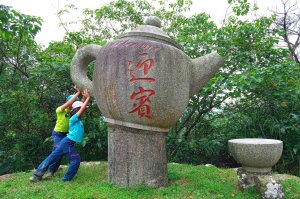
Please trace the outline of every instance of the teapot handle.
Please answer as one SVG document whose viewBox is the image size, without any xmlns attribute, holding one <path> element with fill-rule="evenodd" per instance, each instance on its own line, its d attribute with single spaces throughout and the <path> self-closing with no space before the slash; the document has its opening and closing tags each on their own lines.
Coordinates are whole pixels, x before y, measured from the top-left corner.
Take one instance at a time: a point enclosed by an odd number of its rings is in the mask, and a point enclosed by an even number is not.
<svg viewBox="0 0 300 199">
<path fill-rule="evenodd" d="M 72 80 L 75 84 L 77 86 L 82 90 L 83 89 L 87 89 L 91 95 L 92 96 L 94 96 L 93 88 L 93 84 L 91 80 L 88 78 L 87 74 L 87 70 L 88 64 L 95 60 L 100 50 L 101 46 L 93 44 L 91 44 L 78 49 L 75 55 L 72 60 L 70 69 L 71 77 Z"/>
</svg>

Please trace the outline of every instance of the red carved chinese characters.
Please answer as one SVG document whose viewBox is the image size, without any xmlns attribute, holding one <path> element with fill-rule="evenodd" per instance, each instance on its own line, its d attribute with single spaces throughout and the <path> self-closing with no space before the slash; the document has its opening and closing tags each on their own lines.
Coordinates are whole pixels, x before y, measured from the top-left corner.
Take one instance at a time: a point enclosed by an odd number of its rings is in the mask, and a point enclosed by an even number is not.
<svg viewBox="0 0 300 199">
<path fill-rule="evenodd" d="M 136 65 L 131 61 L 128 61 L 128 70 L 130 78 L 129 81 L 134 83 L 141 82 L 147 82 L 151 83 L 155 82 L 155 79 L 151 77 L 147 77 L 147 76 L 152 68 L 153 70 L 155 64 L 153 59 L 148 58 L 148 53 L 142 53 L 140 56 L 140 60 L 138 61 Z M 130 99 L 136 101 L 133 105 L 133 109 L 128 113 L 137 113 L 140 118 L 142 117 L 146 117 L 147 119 L 151 119 L 151 108 L 150 106 L 151 102 L 150 97 L 155 95 L 155 91 L 150 89 L 146 90 L 143 88 L 139 86 L 137 92 L 133 92 L 130 97 Z M 135 74 L 140 74 L 137 78 Z"/>
<path fill-rule="evenodd" d="M 144 74 L 144 75 L 148 75 L 150 69 L 151 70 L 154 66 L 154 60 L 152 59 L 148 59 L 144 60 L 141 60 L 137 63 L 136 68 L 140 70 L 143 70 Z M 144 53 L 140 55 L 142 56 L 140 57 L 145 57 L 149 54 L 146 53 Z"/>
<path fill-rule="evenodd" d="M 129 71 L 130 77 L 130 82 L 143 81 L 147 81 L 151 83 L 155 82 L 155 79 L 153 78 L 139 78 L 141 77 L 136 78 L 134 74 L 134 71 L 131 69 L 127 70 Z"/>
<path fill-rule="evenodd" d="M 150 106 L 151 102 L 150 100 L 150 96 L 155 95 L 155 91 L 153 90 L 145 90 L 141 87 L 138 87 L 139 91 L 135 93 L 135 91 L 130 97 L 130 99 L 133 100 L 137 101 L 137 103 L 134 103 L 133 106 L 134 109 L 128 113 L 133 113 L 137 112 L 139 117 L 146 117 L 149 119 L 151 118 L 150 111 Z"/>
<path fill-rule="evenodd" d="M 144 58 L 149 54 L 145 53 L 142 53 L 141 55 L 142 59 L 136 64 L 136 69 L 141 70 L 142 70 L 142 75 L 146 76 L 147 74 L 148 76 L 149 70 L 151 70 L 154 66 L 154 60 L 152 59 L 148 59 L 144 60 Z M 130 76 L 130 82 L 141 81 L 147 81 L 151 83 L 152 83 L 156 80 L 154 78 L 140 77 L 135 77 L 133 69 L 132 70 L 133 63 L 132 61 L 128 61 L 128 66 L 130 69 L 128 69 Z"/>
</svg>

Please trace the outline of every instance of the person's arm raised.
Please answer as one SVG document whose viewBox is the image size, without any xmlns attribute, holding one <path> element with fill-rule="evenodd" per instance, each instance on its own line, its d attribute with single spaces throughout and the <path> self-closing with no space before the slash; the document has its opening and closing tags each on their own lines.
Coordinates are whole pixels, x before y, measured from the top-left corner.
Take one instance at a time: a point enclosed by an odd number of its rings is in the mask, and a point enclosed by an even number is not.
<svg viewBox="0 0 300 199">
<path fill-rule="evenodd" d="M 76 91 L 76 92 L 72 98 L 62 105 L 60 106 L 61 110 L 65 110 L 66 108 L 71 107 L 71 105 L 75 102 L 76 98 L 80 95 L 80 91 L 75 85 L 74 88 Z"/>
<path fill-rule="evenodd" d="M 90 96 L 86 88 L 85 90 L 84 90 L 82 95 L 84 96 L 85 100 L 83 103 L 83 104 L 78 112 L 77 111 L 78 117 L 82 117 L 81 116 L 85 111 L 87 108 L 88 103 L 90 98 Z"/>
</svg>

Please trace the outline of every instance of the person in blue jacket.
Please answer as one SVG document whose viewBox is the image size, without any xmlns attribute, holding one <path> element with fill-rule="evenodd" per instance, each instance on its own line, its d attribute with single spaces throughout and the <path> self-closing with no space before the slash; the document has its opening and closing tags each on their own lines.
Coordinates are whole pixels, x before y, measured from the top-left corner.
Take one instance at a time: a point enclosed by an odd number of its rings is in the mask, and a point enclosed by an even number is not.
<svg viewBox="0 0 300 199">
<path fill-rule="evenodd" d="M 62 139 L 58 146 L 38 167 L 35 171 L 30 179 L 31 182 L 36 182 L 41 181 L 42 177 L 48 169 L 50 165 L 51 165 L 59 160 L 65 155 L 69 159 L 70 163 L 68 170 L 64 176 L 61 180 L 62 182 L 71 181 L 76 174 L 79 168 L 80 162 L 80 156 L 74 147 L 75 142 L 82 142 L 83 139 L 84 129 L 83 123 L 81 122 L 80 118 L 83 114 L 87 108 L 90 96 L 87 90 L 84 90 L 82 95 L 85 99 L 84 103 L 80 101 L 75 101 L 72 105 L 72 109 L 69 115 L 70 119 L 69 120 L 69 132 L 66 137 Z"/>
<path fill-rule="evenodd" d="M 78 96 L 80 95 L 80 91 L 75 85 L 74 88 L 77 92 L 73 95 L 69 95 L 66 99 L 66 102 L 62 105 L 56 108 L 56 123 L 54 128 L 52 132 L 53 143 L 53 147 L 52 151 L 54 151 L 58 146 L 61 140 L 65 137 L 66 137 L 69 131 L 69 114 L 71 110 L 72 106 L 72 105 L 75 101 L 79 101 Z M 48 170 L 44 176 L 45 179 L 50 179 L 58 169 L 60 165 L 61 161 L 61 159 L 58 160 L 58 161 L 49 166 Z"/>
</svg>

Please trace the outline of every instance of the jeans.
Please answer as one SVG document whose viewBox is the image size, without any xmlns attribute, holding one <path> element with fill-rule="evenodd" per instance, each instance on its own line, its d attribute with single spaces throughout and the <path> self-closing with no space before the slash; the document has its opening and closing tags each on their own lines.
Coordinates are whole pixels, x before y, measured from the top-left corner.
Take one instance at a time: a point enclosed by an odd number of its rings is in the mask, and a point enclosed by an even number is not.
<svg viewBox="0 0 300 199">
<path fill-rule="evenodd" d="M 76 174 L 78 170 L 80 163 L 80 156 L 77 152 L 74 147 L 75 142 L 71 140 L 67 137 L 63 138 L 65 139 L 62 139 L 59 145 L 38 167 L 34 173 L 34 175 L 39 176 L 43 176 L 45 172 L 49 169 L 50 165 L 51 165 L 59 160 L 64 156 L 65 156 L 69 159 L 70 163 L 68 170 L 65 174 L 62 180 L 63 181 L 70 181 Z"/>
<path fill-rule="evenodd" d="M 53 151 L 58 147 L 61 140 L 66 137 L 67 133 L 66 131 L 66 133 L 62 132 L 57 132 L 53 130 L 52 133 L 53 143 L 53 147 L 52 151 Z M 49 166 L 48 170 L 53 173 L 55 173 L 58 169 L 61 163 L 62 158 L 60 159 L 56 162 Z"/>
</svg>

